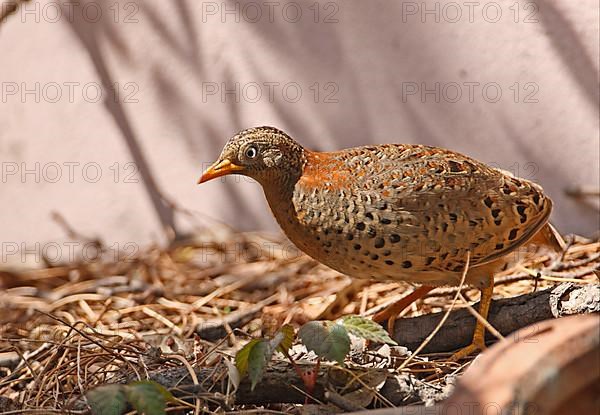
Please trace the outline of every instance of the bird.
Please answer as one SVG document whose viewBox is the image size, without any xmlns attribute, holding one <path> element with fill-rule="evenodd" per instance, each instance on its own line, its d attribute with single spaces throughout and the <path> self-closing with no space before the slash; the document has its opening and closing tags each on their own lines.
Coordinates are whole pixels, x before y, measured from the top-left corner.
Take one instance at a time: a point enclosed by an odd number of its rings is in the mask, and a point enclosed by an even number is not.
<svg viewBox="0 0 600 415">
<path fill-rule="evenodd" d="M 235 174 L 248 176 L 260 184 L 273 215 L 286 236 L 302 251 L 319 262 L 352 278 L 386 281 L 404 281 L 420 287 L 373 317 L 378 323 L 387 320 L 390 332 L 395 318 L 406 307 L 438 286 L 458 286 L 462 282 L 481 290 L 479 313 L 486 320 L 492 299 L 495 274 L 518 262 L 521 252 L 542 249 L 548 252 L 561 252 L 566 244 L 548 221 L 553 203 L 539 185 L 454 151 L 420 144 L 393 144 L 369 145 L 330 152 L 310 151 L 279 128 L 264 126 L 245 129 L 228 140 L 218 158 L 200 177 L 198 184 L 226 175 Z M 453 354 L 452 360 L 459 360 L 485 348 L 485 325 L 478 319 L 470 344 Z"/>
</svg>

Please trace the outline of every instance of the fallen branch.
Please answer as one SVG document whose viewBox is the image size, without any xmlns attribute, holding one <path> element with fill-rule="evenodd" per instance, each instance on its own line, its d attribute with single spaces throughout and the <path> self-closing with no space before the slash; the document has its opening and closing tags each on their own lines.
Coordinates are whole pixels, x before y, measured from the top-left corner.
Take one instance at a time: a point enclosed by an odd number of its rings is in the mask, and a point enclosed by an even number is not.
<svg viewBox="0 0 600 415">
<path fill-rule="evenodd" d="M 453 386 L 438 387 L 428 384 L 409 374 L 396 375 L 383 369 L 371 369 L 349 368 L 342 370 L 336 367 L 321 366 L 312 396 L 316 401 L 327 401 L 326 392 L 338 389 L 338 395 L 343 390 L 345 396 L 350 396 L 363 386 L 357 379 L 368 384 L 371 379 L 375 385 L 386 380 L 379 394 L 394 405 L 405 405 L 429 399 L 439 401 L 449 396 Z M 265 405 L 279 403 L 304 404 L 306 400 L 305 388 L 293 367 L 286 362 L 273 362 L 252 392 L 249 378 L 244 378 L 234 394 L 235 405 Z M 199 384 L 194 386 L 187 368 L 177 367 L 157 370 L 149 373 L 149 379 L 157 382 L 172 391 L 174 395 L 182 399 L 209 394 L 224 396 L 227 389 L 226 367 L 222 366 L 218 368 L 194 368 Z M 314 363 L 299 363 L 300 366 L 307 370 L 316 368 Z"/>
<path fill-rule="evenodd" d="M 549 289 L 515 297 L 496 300 L 492 303 L 488 320 L 504 337 L 526 326 L 531 326 L 531 334 L 535 334 L 536 327 L 535 323 L 545 320 L 576 314 L 600 312 L 600 285 L 596 284 L 581 285 L 569 283 L 565 283 Z M 422 352 L 427 353 L 447 352 L 458 349 L 467 345 L 471 342 L 476 320 L 467 309 L 461 309 L 452 312 L 442 328 Z M 393 338 L 401 345 L 406 347 L 410 350 L 415 350 L 435 328 L 444 314 L 436 313 L 412 318 L 399 319 L 395 322 Z M 488 334 L 487 340 L 494 340 L 493 336 Z M 474 307 L 479 308 L 477 303 Z"/>
</svg>

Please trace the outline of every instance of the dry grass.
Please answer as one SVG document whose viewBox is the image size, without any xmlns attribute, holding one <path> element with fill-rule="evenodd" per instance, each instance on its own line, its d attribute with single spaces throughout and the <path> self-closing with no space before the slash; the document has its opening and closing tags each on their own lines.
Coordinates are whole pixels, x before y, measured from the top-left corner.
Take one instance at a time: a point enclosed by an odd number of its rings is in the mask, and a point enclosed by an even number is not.
<svg viewBox="0 0 600 415">
<path fill-rule="evenodd" d="M 16 413 L 51 413 L 73 408 L 84 392 L 97 385 L 134 377 L 145 378 L 148 372 L 159 367 L 182 366 L 182 355 L 191 366 L 211 366 L 223 359 L 223 353 L 231 354 L 247 336 L 269 335 L 284 323 L 300 325 L 316 317 L 349 279 L 300 254 L 288 245 L 283 245 L 258 234 L 218 233 L 204 232 L 194 240 L 165 249 L 150 247 L 133 258 L 115 263 L 108 259 L 91 263 L 82 262 L 35 270 L 16 272 L 0 272 L 0 396 L 10 399 L 15 406 L 0 398 L 0 410 Z M 571 245 L 563 259 L 542 271 L 543 279 L 531 277 L 530 270 L 543 267 L 547 257 L 536 258 L 534 263 L 523 264 L 527 269 L 510 270 L 498 279 L 496 296 L 514 296 L 555 284 L 557 279 L 597 282 L 592 270 L 600 265 L 600 243 L 580 242 Z M 356 300 L 346 306 L 344 314 L 368 311 L 402 294 L 411 287 L 390 283 L 372 283 L 364 288 Z M 407 312 L 414 315 L 445 310 L 449 305 L 457 289 L 437 289 Z M 444 355 L 426 359 L 415 359 L 406 369 L 424 378 L 446 364 Z M 220 327 L 228 333 L 227 339 L 216 344 L 198 335 Z M 477 299 L 477 290 L 465 288 L 462 293 L 469 300 Z"/>
</svg>

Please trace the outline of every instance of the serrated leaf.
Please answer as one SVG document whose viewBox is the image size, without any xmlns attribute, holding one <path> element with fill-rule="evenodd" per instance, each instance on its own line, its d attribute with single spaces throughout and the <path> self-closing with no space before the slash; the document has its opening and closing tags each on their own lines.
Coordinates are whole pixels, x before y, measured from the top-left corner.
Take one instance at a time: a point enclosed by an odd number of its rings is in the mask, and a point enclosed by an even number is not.
<svg viewBox="0 0 600 415">
<path fill-rule="evenodd" d="M 273 351 L 268 341 L 261 339 L 251 348 L 248 360 L 248 374 L 251 381 L 251 390 L 253 390 L 258 382 L 260 380 L 268 362 L 270 361 Z"/>
<path fill-rule="evenodd" d="M 156 382 L 150 381 L 139 381 L 125 385 L 125 392 L 128 402 L 134 407 L 138 413 L 148 415 L 165 415 L 166 402 L 173 399 L 172 395 L 166 389 Z"/>
<path fill-rule="evenodd" d="M 338 321 L 346 328 L 348 332 L 358 337 L 368 340 L 380 343 L 384 343 L 394 345 L 398 344 L 390 337 L 385 329 L 380 325 L 367 318 L 355 315 L 351 315 L 343 317 Z"/>
<path fill-rule="evenodd" d="M 319 355 L 328 360 L 334 360 L 341 364 L 343 364 L 345 358 L 350 350 L 350 339 L 346 330 L 344 327 L 338 324 L 331 324 L 329 327 L 329 333 L 322 344 Z"/>
<path fill-rule="evenodd" d="M 317 355 L 321 356 L 320 351 L 323 344 L 325 340 L 329 334 L 329 330 L 325 327 L 324 322 L 318 321 L 313 321 L 305 324 L 300 328 L 298 332 L 298 336 L 306 348 L 310 351 L 314 351 Z"/>
<path fill-rule="evenodd" d="M 292 347 L 294 341 L 295 335 L 294 328 L 288 324 L 281 327 L 270 342 L 271 348 L 275 350 L 279 351 L 284 354 Z"/>
<path fill-rule="evenodd" d="M 115 385 L 106 385 L 97 387 L 89 391 L 85 395 L 88 403 L 91 409 L 92 415 L 121 415 L 126 412 L 127 404 L 127 399 L 124 390 L 124 385 Z"/>
<path fill-rule="evenodd" d="M 262 341 L 262 339 L 254 339 L 249 342 L 241 349 L 236 353 L 235 359 L 235 363 L 241 377 L 242 377 L 247 373 L 249 357 L 251 352 L 253 348 L 257 343 Z"/>
</svg>

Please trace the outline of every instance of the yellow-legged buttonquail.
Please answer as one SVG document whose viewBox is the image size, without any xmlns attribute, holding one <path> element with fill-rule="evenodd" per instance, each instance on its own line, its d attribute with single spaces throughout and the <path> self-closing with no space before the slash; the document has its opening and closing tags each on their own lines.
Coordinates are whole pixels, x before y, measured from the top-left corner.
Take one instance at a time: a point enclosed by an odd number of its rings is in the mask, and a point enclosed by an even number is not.
<svg viewBox="0 0 600 415">
<path fill-rule="evenodd" d="M 465 282 L 481 289 L 480 315 L 487 317 L 491 300 L 495 273 L 514 261 L 513 252 L 526 244 L 545 246 L 557 251 L 562 247 L 561 238 L 548 223 L 552 203 L 541 187 L 453 151 L 422 145 L 400 144 L 373 145 L 332 152 L 313 152 L 304 148 L 285 133 L 271 126 L 243 130 L 228 141 L 218 160 L 201 176 L 200 183 L 231 173 L 249 176 L 260 183 L 275 218 L 289 239 L 307 254 L 326 265 L 351 277 L 416 283 L 422 286 L 402 300 L 376 316 L 375 320 L 393 319 L 402 309 L 438 285 L 458 285 L 469 256 L 469 265 Z M 478 322 L 471 345 L 454 354 L 456 360 L 484 347 L 484 326 Z"/>
</svg>

